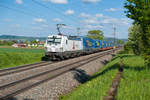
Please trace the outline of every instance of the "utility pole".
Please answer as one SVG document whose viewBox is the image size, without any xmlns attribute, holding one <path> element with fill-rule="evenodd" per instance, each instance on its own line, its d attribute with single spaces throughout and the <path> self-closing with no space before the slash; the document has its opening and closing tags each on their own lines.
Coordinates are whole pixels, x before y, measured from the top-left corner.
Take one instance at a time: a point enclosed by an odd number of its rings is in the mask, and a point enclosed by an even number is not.
<svg viewBox="0 0 150 100">
<path fill-rule="evenodd" d="M 62 35 L 61 31 L 60 33 L 60 28 L 63 26 L 67 26 L 64 24 L 57 24 L 56 27 L 57 25 L 58 35 Z"/>
<path fill-rule="evenodd" d="M 113 25 L 114 35 L 114 46 L 116 46 L 116 38 L 115 40 L 116 34 L 116 29 L 115 25 Z"/>
<path fill-rule="evenodd" d="M 78 37 L 80 33 L 80 28 L 78 26 L 77 31 Z"/>
</svg>

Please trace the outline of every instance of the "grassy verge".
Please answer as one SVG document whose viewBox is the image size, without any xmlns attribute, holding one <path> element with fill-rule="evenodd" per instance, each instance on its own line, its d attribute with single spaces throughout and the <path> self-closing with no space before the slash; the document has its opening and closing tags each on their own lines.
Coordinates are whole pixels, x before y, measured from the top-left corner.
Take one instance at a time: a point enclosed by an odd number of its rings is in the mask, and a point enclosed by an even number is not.
<svg viewBox="0 0 150 100">
<path fill-rule="evenodd" d="M 109 88 L 112 83 L 112 81 L 118 71 L 119 61 L 119 59 L 117 58 L 115 59 L 111 62 L 109 63 L 104 67 L 97 73 L 93 76 L 85 83 L 74 89 L 71 93 L 61 96 L 60 95 L 60 100 L 103 100 L 104 96 L 106 96 L 106 94 Z"/>
<path fill-rule="evenodd" d="M 20 48 L 6 47 L 2 47 L 4 48 L 0 48 L 0 54 L 1 52 L 5 52 L 18 53 L 43 53 L 44 51 L 44 49 L 40 49 L 30 48 Z"/>
<path fill-rule="evenodd" d="M 22 65 L 27 64 L 29 64 L 41 61 L 41 57 L 44 56 L 44 50 L 40 49 L 31 49 L 15 48 L 0 48 L 0 69 L 11 67 Z"/>
<path fill-rule="evenodd" d="M 121 80 L 118 90 L 116 98 L 118 100 L 149 100 L 150 98 L 150 69 L 146 68 L 144 65 L 144 59 L 142 57 L 138 56 L 131 56 L 128 55 L 123 58 L 124 66 L 123 78 Z"/>
<path fill-rule="evenodd" d="M 105 66 L 97 73 L 89 79 L 86 83 L 82 84 L 78 87 L 74 89 L 69 93 L 60 97 L 59 99 L 62 100 L 103 100 L 104 96 L 108 95 L 106 93 L 112 83 L 112 81 L 117 72 L 119 64 L 119 60 L 118 56 L 123 56 L 124 69 L 123 76 L 119 85 L 117 93 L 116 100 L 149 100 L 150 96 L 150 73 L 150 69 L 145 67 L 144 64 L 144 60 L 142 57 L 133 55 L 134 54 L 119 54 L 119 55 L 115 57 L 112 61 Z"/>
</svg>

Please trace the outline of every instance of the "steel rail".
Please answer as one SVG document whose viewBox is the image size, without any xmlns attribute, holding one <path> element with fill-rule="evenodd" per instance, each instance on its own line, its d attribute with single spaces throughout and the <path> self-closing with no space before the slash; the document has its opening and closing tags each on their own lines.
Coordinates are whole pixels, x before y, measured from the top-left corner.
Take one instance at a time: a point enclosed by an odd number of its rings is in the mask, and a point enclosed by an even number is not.
<svg viewBox="0 0 150 100">
<path fill-rule="evenodd" d="M 30 80 L 28 79 L 36 78 L 37 77 L 45 74 L 48 73 L 61 69 L 67 66 L 71 66 L 72 65 L 86 60 L 90 58 L 84 58 L 83 60 L 74 62 L 66 65 L 64 65 L 60 67 L 50 70 L 44 72 L 31 76 L 28 77 L 23 79 L 12 82 L 4 85 L 0 86 L 0 89 L 3 89 L 9 86 L 11 86 L 15 83 L 19 83 L 23 81 Z M 104 54 L 106 52 L 105 50 Z M 102 54 L 104 53 L 102 52 L 101 52 Z M 108 50 L 108 52 L 109 52 L 109 51 Z M 91 56 L 91 58 L 92 58 L 92 57 Z"/>
<path fill-rule="evenodd" d="M 47 65 L 56 63 L 57 62 L 59 61 L 53 62 L 42 61 L 40 62 L 31 64 L 21 65 L 23 66 L 18 66 L 10 68 L 8 68 L 0 70 L 0 78 L 2 76 L 9 75 L 15 73 L 17 73 L 28 70 L 40 67 Z M 103 52 L 102 50 L 101 52 Z M 60 60 L 60 62 L 61 62 L 61 61 Z"/>
<path fill-rule="evenodd" d="M 49 62 L 43 61 L 41 62 L 32 64 L 22 65 L 24 66 L 19 66 L 11 68 L 0 70 L 0 78 L 2 76 L 9 75 L 15 73 L 21 72 L 24 71 L 31 69 L 37 68 L 40 67 L 47 65 L 53 64 L 57 62 Z"/>
<path fill-rule="evenodd" d="M 20 66 L 9 68 L 4 69 L 0 70 L 0 78 L 2 76 L 9 75 L 15 73 L 17 73 L 31 69 L 37 68 L 40 67 L 47 65 L 56 63 L 57 62 L 53 62 L 41 61 L 41 62 L 30 64 L 28 64 Z M 101 52 L 103 52 L 102 50 Z"/>
<path fill-rule="evenodd" d="M 12 93 L 9 93 L 1 97 L 0 98 L 0 99 L 4 99 L 3 100 L 11 97 L 21 92 L 22 90 L 22 92 L 26 90 L 27 89 L 33 88 L 32 87 L 37 85 L 46 81 L 54 78 L 58 76 L 71 70 L 74 68 L 80 67 L 80 66 L 88 63 L 96 59 L 105 55 L 109 53 L 109 54 L 113 52 L 113 50 L 110 51 L 107 51 L 106 53 L 106 51 L 100 55 L 97 55 L 93 57 L 85 59 L 81 61 L 76 62 L 62 66 L 58 68 L 48 71 L 47 71 L 43 73 L 41 73 L 35 76 L 29 77 L 26 79 L 21 80 L 16 82 L 14 82 L 10 84 L 5 85 L 5 86 L 0 88 L 0 89 L 4 89 L 8 87 L 13 86 L 21 82 L 22 82 L 35 78 L 43 75 L 48 74 L 51 72 L 57 71 L 66 67 L 66 66 L 70 66 L 74 64 L 80 64 L 78 65 L 77 65 L 66 70 L 61 72 L 62 73 L 58 73 L 58 74 L 51 77 L 45 78 L 47 79 L 40 80 L 40 81 L 30 85 L 31 86 L 27 86 L 16 91 Z M 83 63 L 82 64 L 83 61 L 87 61 Z M 116 48 L 115 50 L 117 50 Z"/>
</svg>

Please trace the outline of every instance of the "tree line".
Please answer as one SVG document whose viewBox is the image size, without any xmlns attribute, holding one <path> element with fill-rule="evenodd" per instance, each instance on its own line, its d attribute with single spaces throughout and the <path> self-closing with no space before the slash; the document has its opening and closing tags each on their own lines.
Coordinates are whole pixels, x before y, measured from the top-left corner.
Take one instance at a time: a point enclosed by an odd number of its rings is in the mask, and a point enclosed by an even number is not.
<svg viewBox="0 0 150 100">
<path fill-rule="evenodd" d="M 124 7 L 128 10 L 126 11 L 125 12 L 127 17 L 132 19 L 134 21 L 132 27 L 129 28 L 129 36 L 127 44 L 125 45 L 125 49 L 129 51 L 130 50 L 132 50 L 134 54 L 138 55 L 142 55 L 144 57 L 146 66 L 150 67 L 150 0 L 126 0 Z"/>
</svg>

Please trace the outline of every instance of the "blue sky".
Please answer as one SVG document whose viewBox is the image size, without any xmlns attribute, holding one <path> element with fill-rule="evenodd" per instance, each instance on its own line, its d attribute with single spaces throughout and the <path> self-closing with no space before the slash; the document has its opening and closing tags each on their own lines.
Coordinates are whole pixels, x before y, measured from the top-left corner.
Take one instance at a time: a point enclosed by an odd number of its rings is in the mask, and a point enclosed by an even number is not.
<svg viewBox="0 0 150 100">
<path fill-rule="evenodd" d="M 102 30 L 103 31 L 105 36 L 108 37 L 113 37 L 113 26 L 116 27 L 116 37 L 119 38 L 128 38 L 128 28 L 132 25 L 132 21 L 126 17 L 124 11 L 126 10 L 123 8 L 124 4 L 124 0 L 0 0 L 0 35 L 11 35 L 28 36 L 45 37 L 51 34 L 57 34 L 56 25 L 56 24 L 60 23 L 68 25 L 66 26 L 61 28 L 61 31 L 66 35 L 77 35 L 77 28 L 80 28 L 80 34 L 82 35 L 86 35 L 89 30 L 98 29 Z"/>
</svg>

